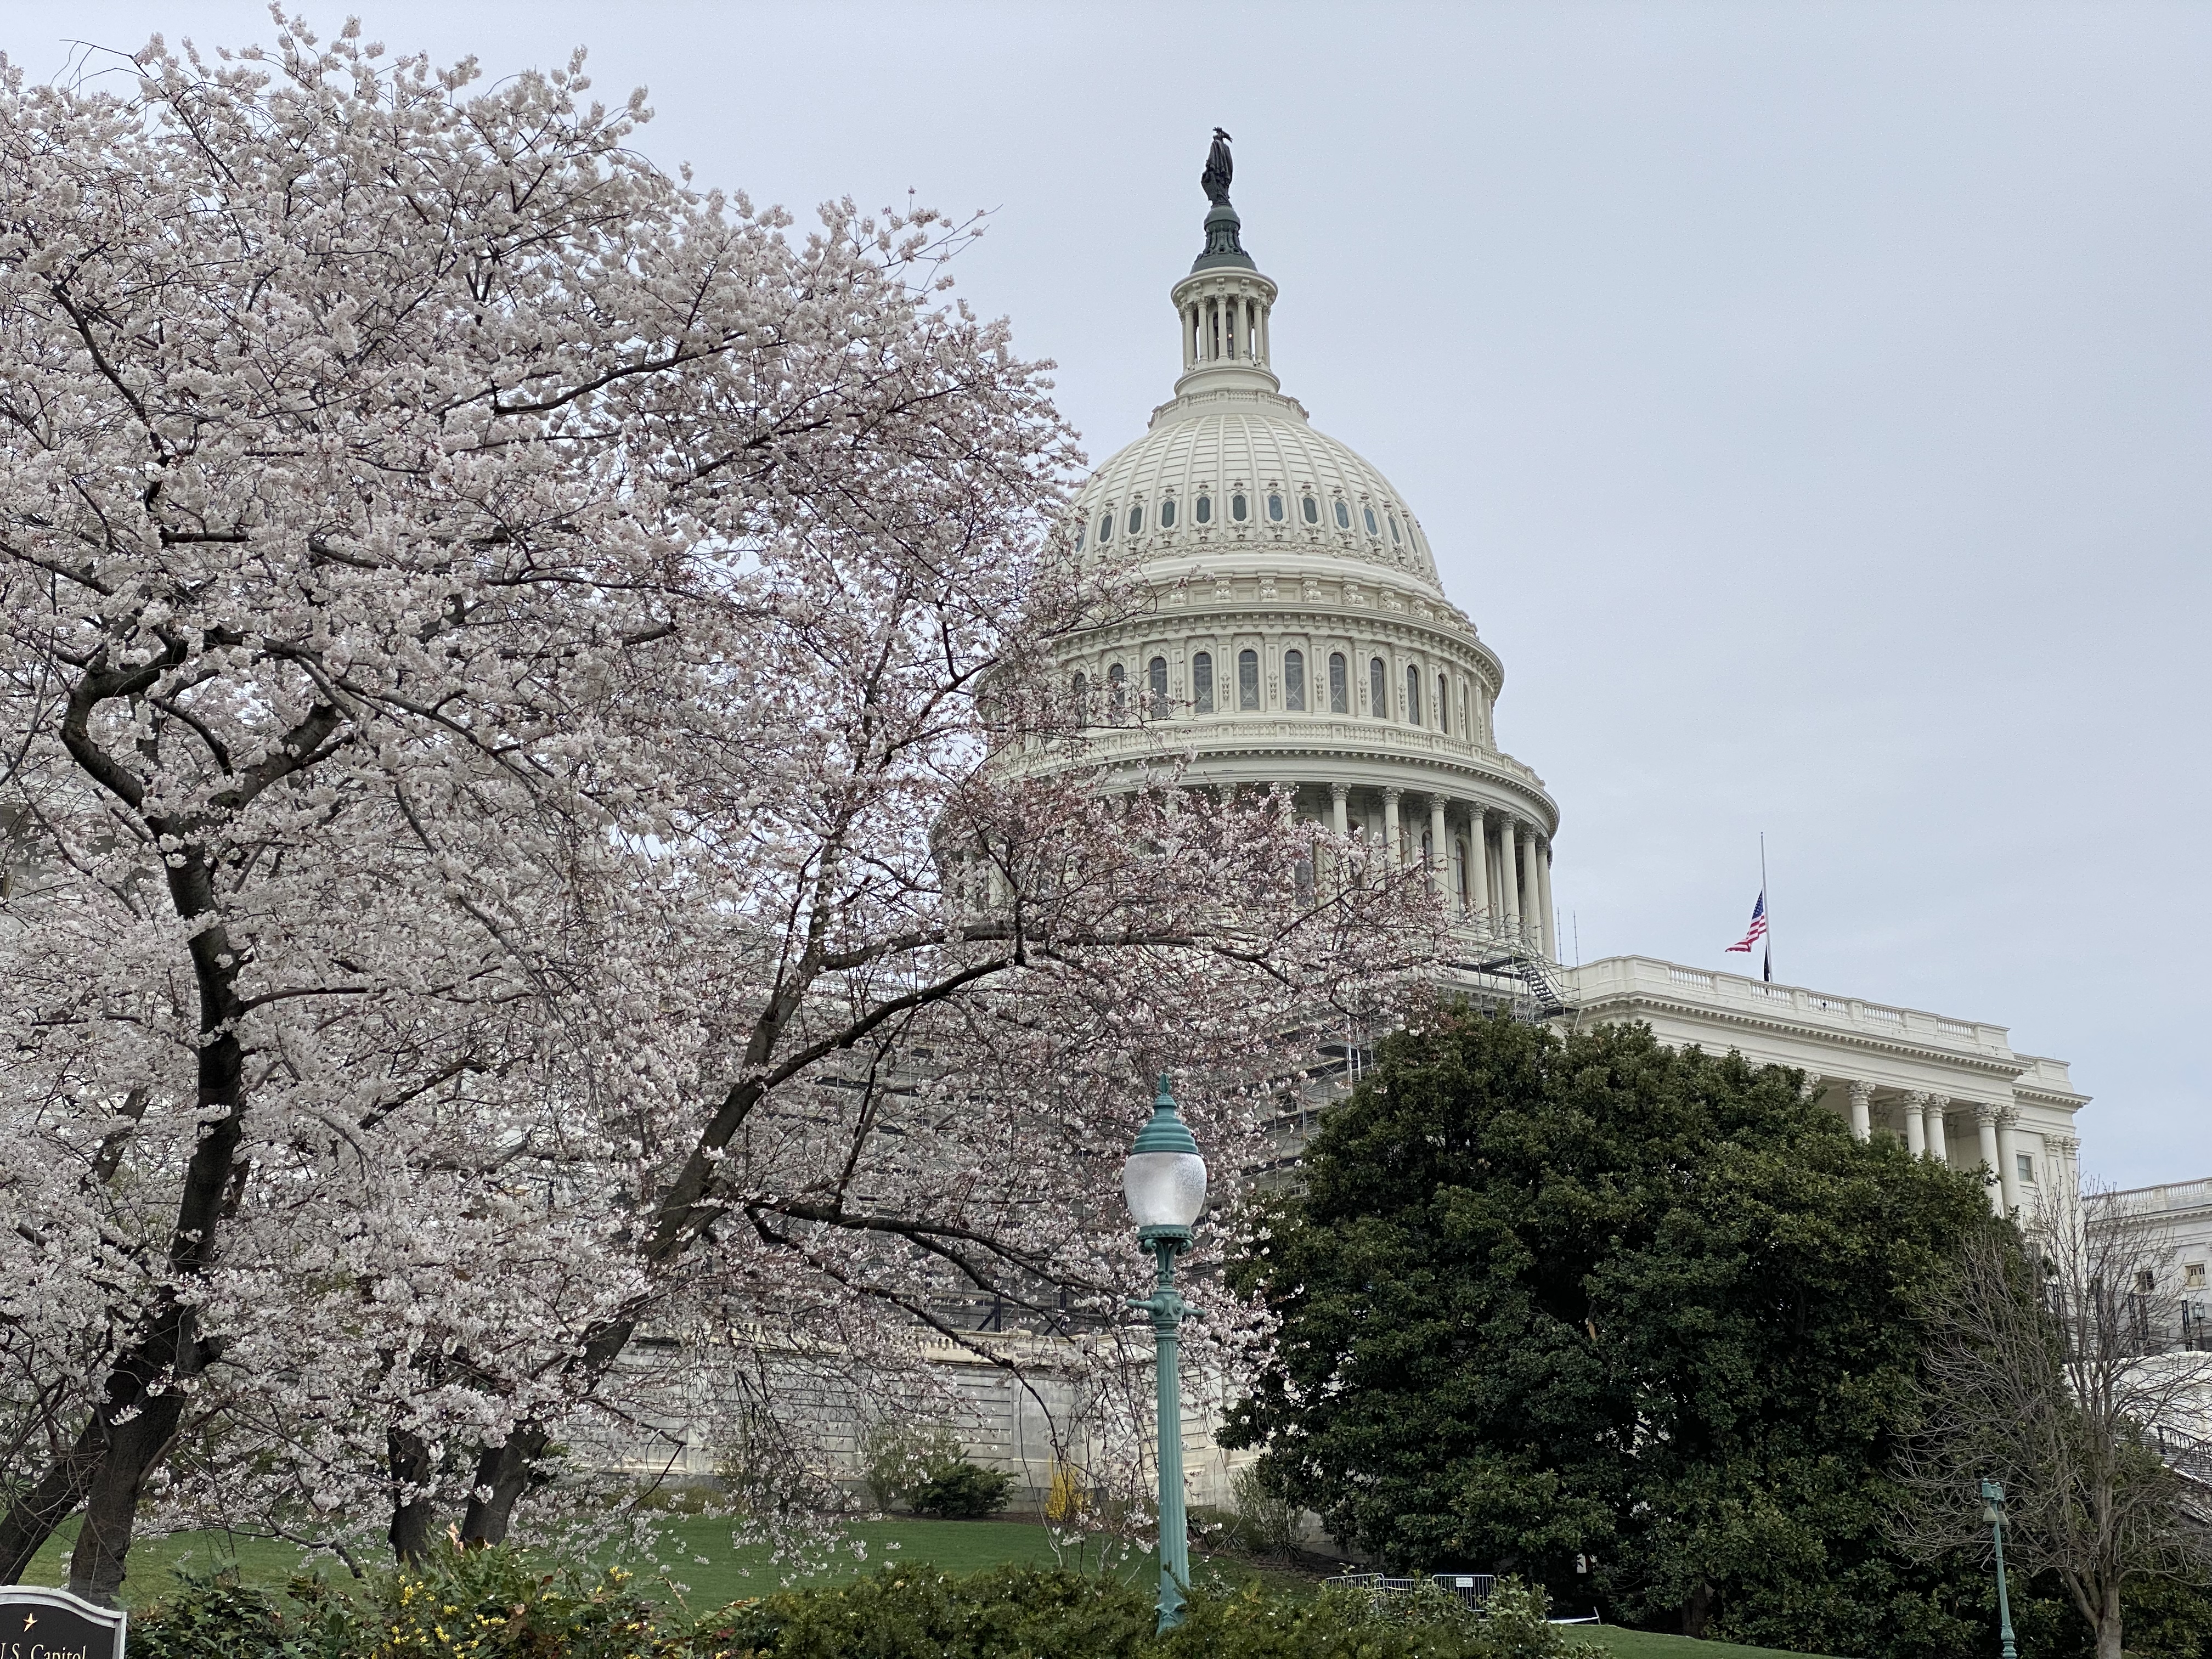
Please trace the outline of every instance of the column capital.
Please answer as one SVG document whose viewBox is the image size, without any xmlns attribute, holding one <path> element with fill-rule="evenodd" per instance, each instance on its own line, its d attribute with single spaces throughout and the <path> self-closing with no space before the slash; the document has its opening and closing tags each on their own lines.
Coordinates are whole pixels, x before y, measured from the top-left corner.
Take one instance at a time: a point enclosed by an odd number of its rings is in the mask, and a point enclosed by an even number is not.
<svg viewBox="0 0 2212 1659">
<path fill-rule="evenodd" d="M 1864 1106 L 1869 1104 L 1877 1085 L 1869 1081 L 1854 1079 L 1850 1081 L 1848 1085 L 1850 1097 L 1854 1105 Z"/>
<path fill-rule="evenodd" d="M 1341 782 L 1333 782 L 1328 786 L 1332 801 L 1340 803 L 1347 800 L 1350 791 L 1350 785 Z"/>
<path fill-rule="evenodd" d="M 1384 786 L 1381 792 L 1386 800 L 1395 801 L 1402 797 L 1404 791 L 1401 786 Z"/>
<path fill-rule="evenodd" d="M 1906 1091 L 1906 1100 L 1912 1109 L 1924 1112 L 1932 1106 L 1939 1106 L 1942 1103 L 1942 1097 L 1923 1090 L 1912 1090 Z"/>
<path fill-rule="evenodd" d="M 2063 1134 L 2045 1134 L 2043 1138 L 2047 1148 L 2063 1157 L 2070 1158 L 2078 1152 L 2081 1143 L 2079 1138 Z"/>
<path fill-rule="evenodd" d="M 1801 1099 L 1810 1101 L 1818 1097 L 1825 1088 L 1825 1080 L 1821 1073 L 1808 1071 L 1805 1074 L 1799 1091 Z"/>
<path fill-rule="evenodd" d="M 1990 1103 L 1976 1103 L 1973 1107 L 1974 1115 L 1978 1125 L 1996 1126 L 2005 1121 L 2008 1115 L 2006 1108 Z"/>
</svg>

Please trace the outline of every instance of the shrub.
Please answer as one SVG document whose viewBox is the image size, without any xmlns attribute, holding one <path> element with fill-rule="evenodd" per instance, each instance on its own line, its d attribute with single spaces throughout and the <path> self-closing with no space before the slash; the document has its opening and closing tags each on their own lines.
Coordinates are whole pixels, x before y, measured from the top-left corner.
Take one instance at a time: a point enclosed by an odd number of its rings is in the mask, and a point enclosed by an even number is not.
<svg viewBox="0 0 2212 1659">
<path fill-rule="evenodd" d="M 1285 1559 L 1296 1552 L 1298 1543 L 1298 1507 L 1268 1487 L 1258 1466 L 1249 1465 L 1236 1472 L 1231 1482 L 1231 1501 L 1239 1522 L 1238 1532 L 1243 1547 L 1261 1554 Z"/>
<path fill-rule="evenodd" d="M 175 1571 L 180 1588 L 164 1601 L 132 1619 L 127 1643 L 133 1659 L 288 1659 L 301 1650 L 290 1644 L 291 1625 L 277 1599 L 264 1590 L 242 1585 L 233 1565 L 199 1571 L 179 1565 Z"/>
<path fill-rule="evenodd" d="M 963 1459 L 933 1469 L 908 1496 L 908 1501 L 917 1515 L 943 1518 L 979 1518 L 1006 1508 L 1014 1483 L 1012 1476 Z"/>
<path fill-rule="evenodd" d="M 1140 1659 L 1152 1629 L 1153 1612 L 1148 1595 L 1135 1588 L 1061 1571 L 1008 1566 L 959 1579 L 929 1568 L 885 1567 L 869 1578 L 837 1589 L 784 1592 L 711 1615 L 693 1630 L 691 1652 L 701 1659 L 1019 1659 L 1041 1655 L 1054 1659 Z"/>
</svg>

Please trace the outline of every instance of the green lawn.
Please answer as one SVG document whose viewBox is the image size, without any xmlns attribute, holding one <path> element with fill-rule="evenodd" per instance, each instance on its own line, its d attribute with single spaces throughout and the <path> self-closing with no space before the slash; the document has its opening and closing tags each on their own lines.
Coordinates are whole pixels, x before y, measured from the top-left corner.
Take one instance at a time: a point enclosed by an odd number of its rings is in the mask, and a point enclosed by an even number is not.
<svg viewBox="0 0 2212 1659">
<path fill-rule="evenodd" d="M 956 1575 L 1006 1563 L 1053 1565 L 1055 1557 L 1045 1527 L 1022 1522 L 907 1520 L 857 1523 L 848 1528 L 848 1544 L 811 1576 L 772 1560 L 766 1548 L 733 1549 L 729 1522 L 708 1518 L 671 1516 L 664 1522 L 662 1555 L 687 1604 L 702 1610 L 774 1590 L 788 1577 L 799 1584 L 833 1584 L 861 1577 L 890 1560 L 925 1562 Z M 198 1568 L 234 1559 L 246 1581 L 279 1586 L 299 1565 L 301 1553 L 288 1546 L 213 1533 L 194 1533 L 143 1540 L 131 1550 L 123 1600 L 133 1607 L 162 1598 L 175 1586 L 172 1570 L 181 1562 Z M 25 1581 L 57 1586 L 64 1581 L 73 1523 L 41 1551 Z M 1235 1583 L 1254 1577 L 1292 1583 L 1291 1576 L 1267 1573 L 1231 1559 L 1200 1561 L 1199 1580 Z M 1133 1577 L 1152 1574 L 1150 1555 L 1121 1560 L 1117 1569 Z M 642 1578 L 653 1571 L 645 1562 L 624 1560 Z M 323 1571 L 342 1575 L 344 1568 L 325 1557 Z M 1098 1565 L 1096 1547 L 1081 1565 L 1094 1571 Z M 386 1565 L 381 1555 L 369 1567 Z"/>
<path fill-rule="evenodd" d="M 1566 1632 L 1573 1638 L 1597 1642 L 1624 1659 L 1801 1659 L 1797 1656 L 1779 1650 L 1695 1640 L 1680 1636 L 1650 1633 L 1605 1626 L 1577 1626 Z"/>
</svg>

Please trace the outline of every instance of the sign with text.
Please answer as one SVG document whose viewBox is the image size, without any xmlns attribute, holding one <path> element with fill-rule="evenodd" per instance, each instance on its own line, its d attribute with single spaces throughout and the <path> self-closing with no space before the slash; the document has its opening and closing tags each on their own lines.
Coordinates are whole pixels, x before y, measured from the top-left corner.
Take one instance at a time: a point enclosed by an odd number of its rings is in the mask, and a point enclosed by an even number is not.
<svg viewBox="0 0 2212 1659">
<path fill-rule="evenodd" d="M 63 1590 L 14 1584 L 0 1586 L 0 1659 L 124 1659 L 127 1612 L 102 1607 Z"/>
</svg>

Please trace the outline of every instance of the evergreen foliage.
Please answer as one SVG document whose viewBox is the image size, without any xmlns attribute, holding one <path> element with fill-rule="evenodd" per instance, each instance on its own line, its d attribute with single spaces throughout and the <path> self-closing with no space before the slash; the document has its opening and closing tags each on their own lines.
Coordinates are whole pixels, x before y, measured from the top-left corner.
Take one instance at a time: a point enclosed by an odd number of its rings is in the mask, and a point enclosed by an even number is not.
<svg viewBox="0 0 2212 1659">
<path fill-rule="evenodd" d="M 1968 1229 L 1988 1224 L 1980 1184 L 1882 1139 L 1861 1145 L 1832 1115 L 1802 1098 L 1799 1073 L 1660 1045 L 1645 1027 L 1604 1027 L 1566 1036 L 1462 1011 L 1386 1040 L 1369 1079 L 1323 1124 L 1306 1152 L 1304 1191 L 1270 1200 L 1240 1273 L 1284 1321 L 1273 1364 L 1230 1428 L 1231 1443 L 1266 1447 L 1265 1475 L 1285 1497 L 1320 1511 L 1333 1534 L 1409 1571 L 1458 1568 L 1517 1572 L 1623 1622 L 1808 1651 L 1916 1655 L 1962 1652 L 1979 1637 L 1969 1568 L 1915 1567 L 1887 1542 L 1881 1522 L 1895 1492 L 1884 1470 L 1911 1405 L 1923 1307 Z"/>
</svg>

